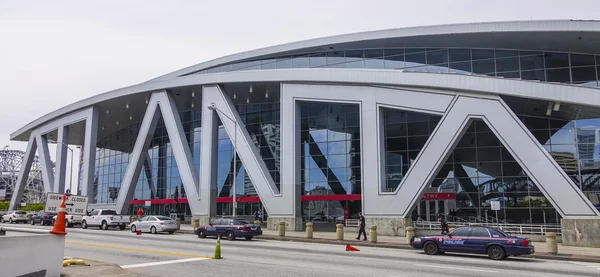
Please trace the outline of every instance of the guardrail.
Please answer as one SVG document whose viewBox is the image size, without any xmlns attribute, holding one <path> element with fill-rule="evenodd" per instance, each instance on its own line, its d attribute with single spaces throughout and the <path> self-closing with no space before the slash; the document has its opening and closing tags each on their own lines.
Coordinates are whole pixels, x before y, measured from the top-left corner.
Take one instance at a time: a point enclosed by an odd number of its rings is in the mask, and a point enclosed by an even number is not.
<svg viewBox="0 0 600 277">
<path fill-rule="evenodd" d="M 345 222 L 344 226 L 349 227 L 357 227 L 358 229 L 359 224 L 359 220 L 357 219 L 346 219 Z"/>
<path fill-rule="evenodd" d="M 29 233 L 44 234 L 49 234 L 49 230 L 35 229 L 22 228 L 16 227 L 4 226 L 0 226 L 0 235 L 4 235 L 6 231 L 21 232 Z"/>
<path fill-rule="evenodd" d="M 497 228 L 505 232 L 512 234 L 521 234 L 540 235 L 544 235 L 548 232 L 553 232 L 560 236 L 561 234 L 561 225 L 542 225 L 528 224 L 530 225 L 522 224 L 513 224 L 475 223 L 453 222 L 448 222 L 449 227 L 452 228 L 467 226 L 487 226 Z M 418 229 L 425 230 L 441 230 L 440 222 L 422 221 L 417 221 L 413 222 L 413 226 Z"/>
</svg>

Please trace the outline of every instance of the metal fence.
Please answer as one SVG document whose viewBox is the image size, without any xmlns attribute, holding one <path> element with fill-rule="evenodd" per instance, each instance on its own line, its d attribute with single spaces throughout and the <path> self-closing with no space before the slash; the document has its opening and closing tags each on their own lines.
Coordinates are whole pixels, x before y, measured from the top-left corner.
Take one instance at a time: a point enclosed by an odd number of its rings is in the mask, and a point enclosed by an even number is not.
<svg viewBox="0 0 600 277">
<path fill-rule="evenodd" d="M 561 234 L 561 225 L 555 225 L 527 224 L 510 224 L 498 223 L 500 224 L 492 223 L 476 223 L 454 222 L 448 222 L 449 227 L 452 228 L 467 226 L 487 226 L 496 228 L 501 230 L 507 233 L 514 234 L 544 235 L 548 232 L 553 232 L 560 236 Z M 441 230 L 440 222 L 424 221 L 417 221 L 413 222 L 413 226 L 418 229 L 423 230 Z"/>
</svg>

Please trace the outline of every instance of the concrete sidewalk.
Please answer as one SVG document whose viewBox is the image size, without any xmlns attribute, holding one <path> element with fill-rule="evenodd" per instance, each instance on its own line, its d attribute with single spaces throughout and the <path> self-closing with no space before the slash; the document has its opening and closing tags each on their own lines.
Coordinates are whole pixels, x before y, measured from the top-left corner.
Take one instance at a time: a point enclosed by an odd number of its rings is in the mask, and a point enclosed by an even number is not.
<svg viewBox="0 0 600 277">
<path fill-rule="evenodd" d="M 295 231 L 286 231 L 285 237 L 279 237 L 277 231 L 263 229 L 263 234 L 259 239 L 289 241 L 315 243 L 334 244 L 344 245 L 349 244 L 356 246 L 363 246 L 389 248 L 404 249 L 413 249 L 408 243 L 405 237 L 384 236 L 378 235 L 376 243 L 355 240 L 357 233 L 345 233 L 343 242 L 336 240 L 336 232 L 313 232 L 313 239 L 309 239 L 305 238 L 305 232 Z M 545 243 L 538 242 L 534 242 L 535 249 L 536 253 L 527 257 L 542 259 L 561 260 L 585 262 L 591 262 L 600 263 L 600 248 L 595 248 L 568 246 L 563 246 L 560 242 L 558 245 L 558 254 L 549 254 Z M 193 234 L 193 229 L 191 225 L 183 225 L 182 223 L 180 233 L 189 233 Z"/>
<path fill-rule="evenodd" d="M 136 274 L 121 268 L 119 265 L 84 259 L 82 260 L 86 261 L 90 265 L 88 266 L 74 265 L 63 267 L 61 277 L 86 277 L 93 276 L 116 277 L 142 277 L 142 275 Z M 80 258 L 74 258 L 77 259 L 82 259 Z"/>
</svg>

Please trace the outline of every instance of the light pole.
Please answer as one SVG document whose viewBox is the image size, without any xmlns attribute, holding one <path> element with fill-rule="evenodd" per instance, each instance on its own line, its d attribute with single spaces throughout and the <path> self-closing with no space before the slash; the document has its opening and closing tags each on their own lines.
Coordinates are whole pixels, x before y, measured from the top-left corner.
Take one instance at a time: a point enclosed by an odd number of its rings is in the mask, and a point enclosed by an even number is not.
<svg viewBox="0 0 600 277">
<path fill-rule="evenodd" d="M 237 140 L 237 121 L 233 119 L 216 107 L 214 101 L 211 105 L 207 107 L 210 110 L 215 111 L 226 117 L 227 119 L 231 120 L 234 124 L 235 128 L 234 129 L 233 148 L 234 152 L 233 159 L 234 157 L 233 174 L 233 187 L 232 191 L 233 197 L 233 209 L 232 216 L 235 217 L 236 215 L 237 203 L 236 199 L 236 195 L 237 163 L 237 149 L 236 147 L 237 143 L 236 138 Z"/>
<path fill-rule="evenodd" d="M 67 149 L 71 151 L 71 155 L 70 160 L 71 160 L 70 165 L 70 180 L 69 189 L 69 193 L 73 194 L 72 189 L 73 170 L 73 156 L 74 154 L 73 149 L 71 149 L 68 145 L 63 142 L 60 143 L 65 146 Z"/>
</svg>

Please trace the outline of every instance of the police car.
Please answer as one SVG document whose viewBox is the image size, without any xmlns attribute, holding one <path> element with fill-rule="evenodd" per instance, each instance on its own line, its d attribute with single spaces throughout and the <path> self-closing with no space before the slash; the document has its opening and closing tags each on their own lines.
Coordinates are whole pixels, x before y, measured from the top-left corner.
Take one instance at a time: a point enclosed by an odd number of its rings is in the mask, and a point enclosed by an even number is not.
<svg viewBox="0 0 600 277">
<path fill-rule="evenodd" d="M 489 227 L 461 227 L 457 228 L 447 235 L 418 237 L 413 239 L 411 243 L 412 247 L 418 249 L 423 249 L 426 254 L 433 255 L 448 252 L 479 254 L 487 254 L 491 259 L 498 260 L 502 260 L 509 256 L 516 256 L 527 255 L 535 253 L 534 247 L 527 238 L 513 236 L 495 228 Z"/>
</svg>

